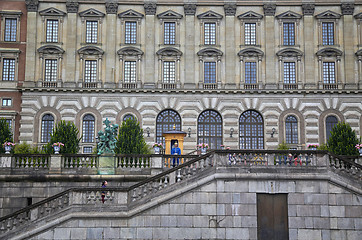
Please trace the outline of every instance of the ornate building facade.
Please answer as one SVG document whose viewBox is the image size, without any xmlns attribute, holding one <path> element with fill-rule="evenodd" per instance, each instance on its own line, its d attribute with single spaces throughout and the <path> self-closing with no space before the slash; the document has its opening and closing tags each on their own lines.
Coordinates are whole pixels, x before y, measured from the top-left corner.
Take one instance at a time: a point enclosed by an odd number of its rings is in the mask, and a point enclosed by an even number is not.
<svg viewBox="0 0 362 240">
<path fill-rule="evenodd" d="M 186 152 L 194 150 L 197 142 L 209 143 L 212 148 L 219 148 L 221 144 L 239 149 L 274 149 L 284 141 L 294 149 L 305 149 L 308 144 L 325 143 L 334 124 L 340 121 L 348 122 L 360 137 L 362 129 L 362 1 L 313 2 L 295 1 L 287 5 L 272 1 L 196 1 L 64 1 L 27 0 L 27 37 L 25 82 L 19 89 L 22 95 L 20 131 L 19 140 L 41 145 L 47 142 L 55 123 L 61 120 L 74 121 L 82 136 L 82 152 L 91 153 L 96 143 L 96 134 L 102 127 L 102 122 L 106 117 L 117 124 L 130 117 L 136 118 L 144 130 L 146 141 L 150 143 L 162 141 L 162 132 L 175 127 L 188 133 L 184 143 Z"/>
</svg>

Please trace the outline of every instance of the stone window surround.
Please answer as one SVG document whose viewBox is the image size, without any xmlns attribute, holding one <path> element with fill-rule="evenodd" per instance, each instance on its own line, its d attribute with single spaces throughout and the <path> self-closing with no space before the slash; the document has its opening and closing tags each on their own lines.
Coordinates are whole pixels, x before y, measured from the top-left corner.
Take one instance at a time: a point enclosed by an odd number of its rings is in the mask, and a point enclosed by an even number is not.
<svg viewBox="0 0 362 240">
<path fill-rule="evenodd" d="M 324 12 L 319 14 L 315 16 L 317 20 L 318 34 L 318 47 L 328 46 L 331 47 L 337 47 L 341 46 L 339 44 L 339 22 L 341 15 L 333 12 L 331 11 L 326 11 Z M 334 45 L 323 45 L 322 28 L 322 23 L 324 23 L 325 22 L 330 22 L 334 23 Z"/>
<path fill-rule="evenodd" d="M 175 63 L 175 84 L 174 88 L 180 88 L 180 60 L 182 55 L 181 51 L 175 48 L 171 47 L 167 47 L 157 51 L 156 53 L 158 57 L 158 86 L 159 88 L 163 88 L 164 83 L 163 78 L 164 68 L 163 70 L 164 64 L 162 64 L 166 61 L 174 61 Z M 165 85 L 170 85 L 170 83 L 165 83 Z"/>
<path fill-rule="evenodd" d="M 41 47 L 37 50 L 39 54 L 39 62 L 37 71 L 39 72 L 39 80 L 37 80 L 41 83 L 44 82 L 45 76 L 45 59 L 56 59 L 57 61 L 57 82 L 62 82 L 62 67 L 63 63 L 62 62 L 64 50 L 61 48 L 57 46 L 53 45 L 46 45 L 42 47 Z"/>
<path fill-rule="evenodd" d="M 11 110 L 4 111 L 2 111 L 0 115 L 0 118 L 5 118 L 5 120 L 11 120 L 11 126 L 10 126 L 12 134 L 14 134 L 15 130 L 15 121 L 16 115 L 17 115 L 19 114 L 15 111 Z"/>
<path fill-rule="evenodd" d="M 141 65 L 142 61 L 143 51 L 135 47 L 125 47 L 123 48 L 118 50 L 117 53 L 119 57 L 119 87 L 122 88 L 124 87 L 124 62 L 127 61 L 136 61 L 136 86 L 137 88 L 141 88 L 142 81 L 141 78 Z"/>
<path fill-rule="evenodd" d="M 0 50 L 0 74 L 1 74 L 0 78 L 2 82 L 3 74 L 3 60 L 4 58 L 11 59 L 15 59 L 15 69 L 14 82 L 17 82 L 18 80 L 18 72 L 19 54 L 22 52 L 19 50 L 4 49 Z"/>
<path fill-rule="evenodd" d="M 302 15 L 295 13 L 291 11 L 287 11 L 287 12 L 281 14 L 275 17 L 278 19 L 279 27 L 279 47 L 284 46 L 292 46 L 299 47 L 300 45 L 300 35 L 299 37 L 300 29 L 299 31 L 300 25 L 300 20 L 302 17 Z M 294 23 L 294 45 L 284 45 L 284 31 L 283 24 L 285 23 Z"/>
<path fill-rule="evenodd" d="M 78 85 L 83 86 L 84 81 L 85 69 L 85 61 L 90 60 L 96 60 L 97 62 L 97 76 L 96 81 L 97 85 L 102 82 L 102 62 L 104 51 L 101 49 L 97 47 L 91 46 L 86 46 L 78 50 L 80 65 Z"/>
<path fill-rule="evenodd" d="M 248 12 L 247 12 L 238 16 L 239 21 L 240 19 L 241 37 L 241 43 L 240 47 L 247 46 L 252 46 L 261 47 L 261 24 L 261 20 L 263 17 L 263 15 L 255 13 L 256 12 L 250 11 Z M 255 35 L 256 45 L 245 45 L 245 24 L 247 23 L 254 23 L 256 24 L 256 28 Z"/>
<path fill-rule="evenodd" d="M 22 13 L 23 12 L 15 11 L 0 11 L 1 24 L 0 29 L 1 29 L 0 34 L 0 42 L 2 43 L 7 42 L 9 41 L 4 41 L 5 33 L 5 19 L 9 18 L 14 19 L 14 18 L 17 19 L 17 23 L 16 30 L 17 31 L 16 36 L 16 40 L 15 42 L 20 42 L 20 31 L 21 33 L 20 24 L 20 20 Z M 10 42 L 13 43 L 15 43 L 14 42 Z"/>
<path fill-rule="evenodd" d="M 286 133 L 285 124 L 287 116 L 292 115 L 296 117 L 298 122 L 298 144 L 293 144 L 289 146 L 292 148 L 302 149 L 303 145 L 305 145 L 305 121 L 303 116 L 298 110 L 292 109 L 288 109 L 290 110 L 286 110 L 280 114 L 279 121 L 279 143 L 281 143 L 286 141 Z"/>
<path fill-rule="evenodd" d="M 50 42 L 46 42 L 47 30 L 47 21 L 50 20 L 58 20 L 58 41 L 56 42 L 52 42 L 52 43 L 56 43 L 62 45 L 63 43 L 63 27 L 64 17 L 66 13 L 55 8 L 52 7 L 41 11 L 39 11 L 39 15 L 41 15 L 42 24 L 43 32 L 41 40 L 41 44 L 49 44 Z"/>
<path fill-rule="evenodd" d="M 279 67 L 279 89 L 284 89 L 284 62 L 295 62 L 296 70 L 295 68 L 296 74 L 296 84 L 298 89 L 302 88 L 302 79 L 301 72 L 302 64 L 301 62 L 303 54 L 299 49 L 293 48 L 285 48 L 275 53 L 278 57 Z"/>
<path fill-rule="evenodd" d="M 358 47 L 362 47 L 362 12 L 360 13 L 355 15 L 354 18 L 356 19 L 357 25 L 357 31 L 358 43 Z"/>
<path fill-rule="evenodd" d="M 120 31 L 121 35 L 121 39 L 120 46 L 128 46 L 133 45 L 140 46 L 141 40 L 141 22 L 144 16 L 144 15 L 138 12 L 133 10 L 134 9 L 130 9 L 128 10 L 118 14 L 119 19 L 120 17 L 121 25 Z M 125 41 L 125 25 L 126 21 L 132 21 L 136 22 L 136 44 L 126 44 Z"/>
<path fill-rule="evenodd" d="M 245 81 L 245 75 L 244 71 L 245 67 L 245 62 L 252 62 L 250 61 L 256 62 L 257 74 L 256 79 L 256 83 L 259 89 L 261 89 L 263 84 L 262 77 L 261 79 L 262 74 L 261 67 L 261 62 L 263 58 L 264 54 L 260 49 L 254 48 L 248 48 L 246 49 L 240 50 L 238 54 L 240 61 L 240 88 L 242 89 L 246 88 Z"/>
<path fill-rule="evenodd" d="M 325 143 L 327 142 L 326 137 L 327 136 L 326 131 L 326 118 L 329 116 L 334 116 L 337 118 L 338 122 L 341 122 L 346 121 L 342 113 L 334 109 L 330 109 L 321 113 L 318 121 L 319 121 L 318 131 L 319 135 L 319 142 L 321 143 Z"/>
<path fill-rule="evenodd" d="M 223 55 L 223 52 L 215 48 L 206 48 L 201 50 L 196 54 L 199 56 L 199 88 L 203 89 L 204 87 L 205 89 L 204 78 L 204 62 L 216 62 L 216 85 L 219 90 L 221 87 L 221 59 Z"/>
<path fill-rule="evenodd" d="M 134 108 L 130 107 L 126 107 L 119 111 L 119 112 L 116 117 L 116 122 L 122 122 L 125 115 L 126 116 L 128 114 L 135 116 L 135 117 L 139 122 L 141 128 L 142 126 L 142 117 L 140 113 Z"/>
<path fill-rule="evenodd" d="M 324 89 L 323 72 L 323 62 L 335 62 L 335 79 L 336 79 L 335 83 L 338 87 L 340 90 L 342 87 L 342 85 L 340 73 L 341 66 L 341 58 L 343 53 L 341 50 L 334 48 L 328 47 L 318 51 L 316 54 L 318 59 L 318 66 L 319 84 L 318 84 L 320 89 Z"/>
<path fill-rule="evenodd" d="M 197 17 L 200 21 L 200 47 L 212 46 L 219 47 L 220 47 L 220 21 L 222 20 L 223 16 L 217 13 L 210 10 L 204 13 L 197 16 Z M 204 40 L 205 35 L 204 28 L 205 23 L 216 23 L 215 44 L 205 44 L 205 38 Z"/>
<path fill-rule="evenodd" d="M 81 45 L 102 45 L 102 25 L 105 14 L 95 9 L 91 8 L 79 13 L 79 15 L 81 18 Z M 86 21 L 96 21 L 98 22 L 97 33 L 97 43 L 87 43 L 86 40 Z"/>
<path fill-rule="evenodd" d="M 160 39 L 162 39 L 162 43 L 158 45 L 161 46 L 180 46 L 180 21 L 183 17 L 182 15 L 171 10 L 169 10 L 165 12 L 157 15 L 157 16 L 159 19 L 161 28 L 160 33 Z M 164 23 L 167 22 L 171 22 L 175 23 L 175 44 L 165 44 L 164 41 Z"/>
<path fill-rule="evenodd" d="M 5 108 L 9 108 L 13 106 L 13 98 L 9 97 L 2 97 L 4 98 L 0 98 L 1 102 L 1 107 Z M 12 105 L 3 105 L 3 100 L 10 100 L 11 104 Z"/>
<path fill-rule="evenodd" d="M 94 124 L 93 135 L 94 135 L 93 137 L 95 138 L 97 133 L 96 128 L 96 117 L 91 113 L 86 113 L 82 115 L 81 120 L 81 136 L 85 136 L 84 129 L 84 120 L 85 122 L 84 118 L 85 116 L 90 115 L 94 118 Z M 86 144 L 90 145 L 89 144 L 95 143 L 97 142 L 93 139 L 92 141 L 94 142 L 84 142 L 84 138 L 85 139 L 84 137 L 81 142 L 85 144 Z"/>
</svg>

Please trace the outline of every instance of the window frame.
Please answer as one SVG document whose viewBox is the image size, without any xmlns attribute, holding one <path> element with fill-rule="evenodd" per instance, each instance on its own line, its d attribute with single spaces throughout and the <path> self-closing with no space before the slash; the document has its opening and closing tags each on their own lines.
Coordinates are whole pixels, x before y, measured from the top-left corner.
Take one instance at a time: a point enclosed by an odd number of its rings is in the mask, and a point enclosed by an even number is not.
<svg viewBox="0 0 362 240">
<path fill-rule="evenodd" d="M 302 17 L 302 15 L 294 12 L 292 11 L 288 11 L 283 13 L 276 16 L 278 20 L 279 24 L 279 47 L 284 46 L 289 46 L 300 47 L 300 35 L 299 37 L 300 29 L 300 20 Z M 285 26 L 289 25 L 287 26 L 293 26 L 293 30 L 291 33 L 290 31 L 289 27 L 287 32 L 286 30 L 285 32 Z M 293 38 L 293 42 L 289 41 L 291 36 L 289 34 L 292 33 Z M 284 36 L 286 32 L 288 36 Z M 285 39 L 287 39 L 286 43 Z"/>
<path fill-rule="evenodd" d="M 82 133 L 83 137 L 82 139 L 82 143 L 93 143 L 95 142 L 96 124 L 96 118 L 91 114 L 85 114 L 82 118 Z M 92 129 L 89 129 L 89 127 L 92 127 Z M 88 118 L 90 119 L 85 119 Z"/>
<path fill-rule="evenodd" d="M 263 117 L 261 113 L 252 109 L 244 111 L 240 116 L 239 119 L 239 134 L 238 138 L 239 144 L 239 149 L 264 149 L 265 147 L 265 138 L 264 121 Z M 249 140 L 250 148 L 247 148 L 247 140 L 248 136 Z M 256 134 L 253 135 L 253 131 L 255 132 L 256 130 Z M 241 121 L 243 117 L 245 120 Z M 249 131 L 250 135 L 249 137 L 248 134 Z M 257 148 L 253 148 L 254 145 Z M 251 120 L 254 119 L 254 121 Z M 261 130 L 261 135 L 260 133 Z"/>
<path fill-rule="evenodd" d="M 178 112 L 172 109 L 165 109 L 158 114 L 156 118 L 156 119 L 155 142 L 160 143 L 162 143 L 164 147 L 165 145 L 165 138 L 162 136 L 164 132 L 174 130 L 174 125 L 176 131 L 181 131 L 182 127 L 182 121 L 181 117 Z M 163 119 L 167 119 L 169 121 L 163 121 Z"/>
<path fill-rule="evenodd" d="M 59 69 L 58 63 L 58 59 L 51 58 L 48 58 L 44 59 L 44 82 L 57 82 L 58 80 L 58 67 Z M 47 63 L 51 63 L 50 66 L 47 66 Z M 50 76 L 48 74 L 50 73 Z M 49 71 L 47 70 L 50 70 L 50 72 Z M 55 75 L 55 80 L 54 78 Z M 55 61 L 55 65 L 54 63 Z"/>
<path fill-rule="evenodd" d="M 285 122 L 284 126 L 285 132 L 285 142 L 293 147 L 298 145 L 300 143 L 299 136 L 299 127 L 300 125 L 298 117 L 292 114 L 288 114 L 285 118 Z M 293 117 L 295 120 L 295 122 L 291 122 L 291 121 L 287 119 Z M 290 139 L 288 139 L 288 135 L 290 132 Z M 290 129 L 289 126 L 286 125 L 290 125 Z M 291 142 L 288 141 L 291 140 Z M 287 130 L 289 129 L 290 131 Z M 296 143 L 295 141 L 296 138 Z"/>
<path fill-rule="evenodd" d="M 141 23 L 144 16 L 144 15 L 132 9 L 129 9 L 129 10 L 119 13 L 118 16 L 120 19 L 121 26 L 120 27 L 120 45 L 123 46 L 140 46 L 141 40 Z M 125 36 L 126 30 L 126 22 L 135 22 L 136 24 L 136 42 L 134 43 L 126 43 L 126 34 Z"/>
<path fill-rule="evenodd" d="M 327 11 L 326 11 L 316 15 L 318 30 L 318 45 L 319 47 L 328 46 L 330 47 L 335 46 L 339 47 L 339 41 L 340 43 L 339 36 L 339 21 L 342 15 L 329 10 Z M 323 41 L 323 23 L 333 23 L 334 34 L 333 39 L 334 37 L 334 44 L 329 44 L 325 45 Z"/>
<path fill-rule="evenodd" d="M 98 61 L 94 59 L 85 59 L 84 62 L 84 73 L 83 80 L 84 78 L 84 83 L 97 83 L 98 81 Z M 89 75 L 89 79 L 87 82 L 87 75 Z M 87 69 L 87 65 L 89 66 L 89 69 Z M 88 62 L 90 65 L 87 64 Z M 89 73 L 86 72 L 88 71 Z"/>
<path fill-rule="evenodd" d="M 297 84 L 296 68 L 296 64 L 297 65 L 295 61 L 284 61 L 283 64 L 283 83 L 286 84 Z M 294 66 L 291 66 L 292 65 Z"/>
<path fill-rule="evenodd" d="M 50 113 L 44 113 L 40 119 L 40 124 L 41 128 L 40 135 L 40 142 L 43 143 L 48 143 L 51 139 L 50 135 L 54 128 L 56 123 L 54 115 Z M 50 128 L 49 126 L 51 125 L 47 125 L 46 129 L 44 128 L 44 124 L 43 123 L 45 120 L 49 122 L 53 121 L 52 122 L 52 126 Z M 53 118 L 51 119 L 45 119 L 43 118 L 48 117 L 50 116 Z M 45 130 L 49 130 L 46 133 Z"/>
<path fill-rule="evenodd" d="M 39 61 L 38 70 L 40 74 L 39 78 L 39 82 L 41 83 L 43 87 L 58 87 L 58 84 L 61 85 L 62 79 L 62 57 L 65 51 L 61 48 L 54 45 L 46 45 L 41 47 L 37 50 L 39 54 Z M 56 60 L 57 67 L 56 68 L 56 80 L 54 81 L 47 81 L 45 80 L 46 74 L 46 61 L 48 60 Z"/>
<path fill-rule="evenodd" d="M 63 41 L 63 24 L 66 13 L 60 10 L 53 7 L 52 7 L 39 11 L 39 15 L 42 17 L 43 31 L 41 43 L 44 44 L 54 43 L 59 44 L 63 44 L 62 39 Z M 49 41 L 47 40 L 48 34 L 48 21 L 58 21 L 57 34 L 56 32 L 57 37 L 56 41 Z"/>
<path fill-rule="evenodd" d="M 4 97 L 1 99 L 1 107 L 3 107 L 8 108 L 13 106 L 13 100 L 12 98 Z M 8 104 L 10 101 L 10 105 L 6 104 L 7 105 L 4 105 L 4 101 L 6 101 Z"/>
<path fill-rule="evenodd" d="M 332 114 L 330 114 L 326 116 L 324 121 L 325 127 L 325 142 L 327 143 L 330 136 L 330 133 L 335 125 L 338 124 L 339 120 L 337 116 Z M 335 118 L 336 122 L 332 126 L 331 121 L 329 122 L 327 122 L 330 117 L 331 119 L 331 117 Z M 330 131 L 328 132 L 329 129 L 328 129 L 330 126 Z"/>
<path fill-rule="evenodd" d="M 123 80 L 124 78 L 124 83 L 128 83 L 130 84 L 137 83 L 137 61 L 135 60 L 127 60 L 125 61 L 124 62 L 124 69 L 123 73 L 124 75 Z M 127 66 L 128 64 L 129 63 L 133 63 L 129 65 L 129 70 Z M 128 72 L 129 72 L 129 74 L 125 74 Z"/>
<path fill-rule="evenodd" d="M 322 74 L 322 78 L 323 84 L 335 84 L 337 83 L 336 70 L 336 62 L 334 61 L 323 61 Z M 333 63 L 333 72 L 329 71 L 332 69 L 330 65 L 332 65 Z M 333 73 L 333 82 L 331 82 L 331 76 Z M 326 80 L 325 76 L 326 76 L 326 72 L 328 76 Z M 327 69 L 327 72 L 326 70 L 326 65 L 328 66 Z M 326 81 L 327 79 L 328 81 Z"/>
<path fill-rule="evenodd" d="M 81 16 L 82 30 L 82 35 L 81 39 L 82 39 L 81 45 L 102 45 L 103 20 L 105 14 L 93 8 L 91 8 L 79 13 L 80 18 Z M 97 32 L 96 41 L 94 41 L 92 36 L 92 41 L 88 42 L 87 37 L 87 22 L 96 22 L 97 24 Z"/>
<path fill-rule="evenodd" d="M 210 10 L 204 13 L 198 15 L 197 17 L 200 21 L 200 46 L 209 46 L 220 47 L 220 23 L 223 17 L 222 15 Z M 215 38 L 215 42 L 210 43 L 209 41 L 208 44 L 205 40 L 206 35 L 205 24 L 215 24 L 215 34 L 214 32 Z"/>
<path fill-rule="evenodd" d="M 161 40 L 159 45 L 163 47 L 170 46 L 175 46 L 179 47 L 180 45 L 180 22 L 183 17 L 183 15 L 178 13 L 171 10 L 158 14 L 157 16 L 159 20 L 160 24 L 160 35 L 159 35 Z M 170 23 L 174 24 L 174 29 L 173 33 L 174 33 L 173 43 L 167 42 L 166 39 L 166 24 L 172 24 Z"/>
<path fill-rule="evenodd" d="M 204 61 L 203 64 L 203 72 L 204 74 L 203 79 L 203 83 L 206 84 L 216 84 L 217 82 L 217 62 L 215 61 Z M 208 69 L 208 72 L 207 69 L 207 65 L 210 65 Z M 212 78 L 211 80 L 212 77 L 214 81 L 212 82 L 211 83 Z M 207 80 L 207 76 L 209 76 L 208 78 Z M 211 66 L 212 65 L 214 66 Z"/>
<path fill-rule="evenodd" d="M 263 17 L 263 15 L 256 13 L 252 11 L 248 11 L 238 16 L 238 18 L 240 21 L 240 31 L 241 35 L 240 37 L 241 43 L 240 47 L 249 46 L 261 47 L 261 29 L 260 24 L 261 26 L 261 20 Z M 245 41 L 246 37 L 246 24 L 255 24 L 255 44 L 249 44 Z"/>
<path fill-rule="evenodd" d="M 3 58 L 2 61 L 2 81 L 11 81 L 11 82 L 15 81 L 16 71 L 16 59 L 12 58 Z M 9 61 L 8 66 L 7 68 L 6 66 L 6 62 Z M 13 64 L 11 63 L 12 61 L 13 63 Z M 5 79 L 6 78 L 8 79 Z"/>
<path fill-rule="evenodd" d="M 2 82 L 17 82 L 18 80 L 18 67 L 19 60 L 20 50 L 2 49 L 4 50 L 0 50 L 0 71 L 1 77 L 0 75 L 1 81 Z M 4 72 L 4 59 L 9 59 L 14 60 L 15 64 L 14 69 L 14 80 L 8 81 L 10 80 L 4 80 L 3 76 Z"/>
<path fill-rule="evenodd" d="M 58 19 L 48 18 L 50 19 L 46 19 L 46 25 L 45 42 L 48 43 L 58 43 L 59 41 L 59 21 Z M 52 23 L 50 27 L 49 22 L 53 22 Z M 53 26 L 55 26 L 54 23 L 56 23 L 56 28 Z"/>
<path fill-rule="evenodd" d="M 0 38 L 0 42 L 7 43 L 13 43 L 20 42 L 20 34 L 21 28 L 20 23 L 22 12 L 18 11 L 0 11 L 1 24 L 0 28 L 1 28 Z M 6 19 L 15 19 L 16 25 L 16 27 L 15 40 L 7 41 L 5 39 L 6 23 Z"/>
<path fill-rule="evenodd" d="M 217 149 L 221 149 L 221 145 L 223 144 L 223 121 L 222 117 L 220 113 L 216 111 L 211 109 L 207 109 L 199 114 L 197 121 L 197 142 L 198 144 L 205 143 L 209 145 L 210 149 Z M 205 119 L 213 117 L 215 121 L 205 120 Z M 214 128 L 215 133 L 216 134 L 212 135 L 212 132 Z M 216 147 L 212 148 L 215 143 Z M 207 128 L 204 127 L 207 126 Z M 204 132 L 207 131 L 206 133 Z"/>
</svg>

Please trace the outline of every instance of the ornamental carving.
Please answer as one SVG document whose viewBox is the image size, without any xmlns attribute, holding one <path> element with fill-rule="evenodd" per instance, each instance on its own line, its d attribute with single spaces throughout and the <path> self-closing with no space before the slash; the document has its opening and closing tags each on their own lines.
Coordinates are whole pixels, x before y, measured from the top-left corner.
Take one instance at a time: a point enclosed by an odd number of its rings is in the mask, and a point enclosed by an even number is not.
<svg viewBox="0 0 362 240">
<path fill-rule="evenodd" d="M 343 3 L 341 6 L 341 10 L 343 15 L 353 15 L 354 9 L 354 4 L 352 3 Z"/>
<path fill-rule="evenodd" d="M 175 48 L 169 47 L 165 48 L 164 48 L 157 51 L 156 54 L 160 56 L 168 56 L 166 57 L 175 56 L 181 56 L 182 54 L 183 53 L 179 50 Z"/>
<path fill-rule="evenodd" d="M 44 55 L 45 54 L 49 55 L 62 54 L 65 52 L 63 49 L 57 46 L 53 45 L 49 45 L 41 47 L 37 50 L 37 51 L 42 54 Z"/>
<path fill-rule="evenodd" d="M 264 15 L 269 16 L 274 16 L 275 14 L 276 8 L 276 6 L 277 5 L 273 4 L 267 3 L 269 4 L 264 4 Z"/>
<path fill-rule="evenodd" d="M 319 50 L 316 54 L 317 56 L 328 57 L 338 57 L 342 56 L 342 51 L 334 48 L 327 48 Z"/>
<path fill-rule="evenodd" d="M 313 4 L 309 4 L 309 3 L 307 4 L 302 4 L 302 10 L 304 15 L 314 15 L 315 7 L 315 5 Z"/>
<path fill-rule="evenodd" d="M 244 57 L 256 57 L 260 58 L 264 56 L 263 50 L 262 52 L 260 49 L 252 48 L 246 48 L 248 49 L 244 49 L 238 52 L 238 56 L 241 57 L 241 56 Z"/>
<path fill-rule="evenodd" d="M 276 53 L 277 56 L 282 57 L 301 57 L 303 54 L 303 52 L 297 49 L 290 48 L 286 48 L 286 49 L 281 50 Z"/>
<path fill-rule="evenodd" d="M 144 54 L 143 51 L 137 48 L 133 47 L 124 47 L 126 48 L 119 49 L 117 52 L 118 55 L 123 56 L 123 55 L 128 56 L 142 56 Z"/>
<path fill-rule="evenodd" d="M 184 8 L 185 15 L 195 15 L 196 11 L 196 4 L 186 4 L 185 3 Z"/>
<path fill-rule="evenodd" d="M 37 12 L 39 3 L 38 0 L 25 0 L 25 2 L 27 9 L 28 12 Z"/>
<path fill-rule="evenodd" d="M 103 55 L 104 53 L 105 52 L 101 49 L 97 47 L 91 46 L 85 46 L 87 47 L 83 47 L 78 50 L 78 53 L 84 55 Z"/>
<path fill-rule="evenodd" d="M 236 4 L 225 4 L 224 7 L 225 15 L 228 16 L 235 16 L 236 12 Z"/>
<path fill-rule="evenodd" d="M 77 13 L 79 8 L 79 3 L 76 1 L 72 0 L 68 0 L 66 3 L 66 8 L 68 13 Z"/>
<path fill-rule="evenodd" d="M 145 14 L 148 15 L 154 15 L 156 14 L 156 10 L 157 6 L 156 3 L 152 2 L 148 2 L 144 4 Z"/>
<path fill-rule="evenodd" d="M 109 14 L 117 14 L 118 10 L 118 3 L 114 1 L 110 0 L 111 1 L 106 1 L 105 5 L 106 9 L 106 13 Z"/>
<path fill-rule="evenodd" d="M 248 12 L 242 14 L 238 16 L 238 19 L 247 20 L 255 20 L 262 19 L 263 17 L 263 15 L 256 13 L 252 11 L 248 11 Z"/>
<path fill-rule="evenodd" d="M 217 49 L 213 48 L 207 48 L 200 50 L 197 54 L 198 56 L 209 57 L 221 57 L 223 54 L 223 52 Z"/>
</svg>

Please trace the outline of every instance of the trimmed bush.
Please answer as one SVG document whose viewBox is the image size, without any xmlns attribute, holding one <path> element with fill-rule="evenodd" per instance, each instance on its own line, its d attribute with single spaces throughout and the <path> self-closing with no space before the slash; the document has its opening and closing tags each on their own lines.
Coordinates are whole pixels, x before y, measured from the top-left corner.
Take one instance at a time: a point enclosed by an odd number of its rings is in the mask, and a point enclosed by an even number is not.
<svg viewBox="0 0 362 240">
<path fill-rule="evenodd" d="M 331 132 L 331 136 L 329 137 L 328 144 L 328 150 L 333 153 L 337 155 L 358 155 L 358 151 L 355 147 L 359 142 L 355 132 L 350 126 L 350 125 L 344 122 L 340 122 L 334 126 Z"/>
<path fill-rule="evenodd" d="M 290 148 L 291 147 L 287 144 L 286 143 L 284 140 L 283 142 L 279 144 L 277 150 L 289 150 Z"/>
</svg>

